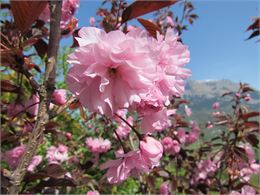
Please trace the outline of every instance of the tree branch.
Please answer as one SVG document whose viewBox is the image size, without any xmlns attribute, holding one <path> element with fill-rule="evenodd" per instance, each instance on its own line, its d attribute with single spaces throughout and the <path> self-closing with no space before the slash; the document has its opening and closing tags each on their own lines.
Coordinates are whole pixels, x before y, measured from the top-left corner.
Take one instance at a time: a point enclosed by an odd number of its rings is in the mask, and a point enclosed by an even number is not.
<svg viewBox="0 0 260 195">
<path fill-rule="evenodd" d="M 33 130 L 29 137 L 29 140 L 26 147 L 26 150 L 21 159 L 18 166 L 12 174 L 10 178 L 12 185 L 9 190 L 8 194 L 18 194 L 20 191 L 20 185 L 24 177 L 27 168 L 30 163 L 32 158 L 34 155 L 39 143 L 40 139 L 43 135 L 43 130 L 44 132 L 45 125 L 49 120 L 48 108 L 51 100 L 51 95 L 54 90 L 56 70 L 55 66 L 56 62 L 59 44 L 60 36 L 60 25 L 61 11 L 62 1 L 50 1 L 51 20 L 50 21 L 50 34 L 46 67 L 45 77 L 43 85 L 41 85 L 39 91 L 40 101 L 39 108 L 37 116 L 37 120 Z"/>
</svg>

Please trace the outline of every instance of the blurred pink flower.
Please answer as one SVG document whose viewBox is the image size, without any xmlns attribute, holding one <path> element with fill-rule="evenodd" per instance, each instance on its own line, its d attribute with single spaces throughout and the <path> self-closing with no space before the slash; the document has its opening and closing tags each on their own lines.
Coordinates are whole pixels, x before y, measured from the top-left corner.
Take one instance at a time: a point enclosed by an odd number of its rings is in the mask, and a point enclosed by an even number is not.
<svg viewBox="0 0 260 195">
<path fill-rule="evenodd" d="M 163 195 L 168 195 L 169 194 L 169 190 L 170 186 L 169 187 L 169 182 L 163 182 L 160 186 L 160 194 Z"/>
<path fill-rule="evenodd" d="M 117 133 L 120 138 L 126 138 L 129 134 L 131 132 L 131 128 L 123 121 L 121 121 L 118 126 L 116 130 Z M 130 125 L 133 125 L 133 119 L 130 115 L 126 120 Z"/>
<path fill-rule="evenodd" d="M 218 102 L 216 102 L 212 104 L 212 108 L 215 109 L 220 109 L 220 103 Z"/>
<path fill-rule="evenodd" d="M 110 148 L 111 147 L 111 143 L 108 139 L 98 138 L 93 138 L 89 137 L 87 138 L 86 139 L 86 144 L 88 148 L 91 151 L 89 152 L 96 153 L 103 153 L 107 152 Z"/>
<path fill-rule="evenodd" d="M 131 151 L 125 154 L 123 153 L 117 153 L 116 157 L 119 159 L 114 160 L 110 160 L 100 166 L 101 170 L 106 169 L 108 169 L 104 177 L 107 177 L 108 182 L 112 184 L 118 184 L 122 182 L 132 175 L 132 176 L 136 176 L 141 172 L 149 172 L 150 169 L 142 157 L 140 151 Z"/>
<path fill-rule="evenodd" d="M 66 90 L 64 89 L 57 89 L 57 91 L 56 89 L 52 95 L 52 99 L 54 104 L 58 105 L 62 105 L 66 103 Z"/>
<path fill-rule="evenodd" d="M 22 104 L 16 103 L 12 103 L 8 105 L 7 108 L 7 116 L 10 117 L 14 117 L 16 116 L 24 110 L 24 106 Z"/>
<path fill-rule="evenodd" d="M 62 144 L 59 144 L 58 147 L 52 146 L 48 148 L 46 157 L 48 160 L 49 164 L 56 163 L 58 164 L 63 162 L 67 160 L 68 160 L 68 147 Z"/>
<path fill-rule="evenodd" d="M 34 124 L 35 123 L 25 122 L 24 121 L 24 125 L 22 131 L 24 134 L 27 133 L 31 132 L 33 130 Z"/>
<path fill-rule="evenodd" d="M 39 96 L 37 95 L 33 95 L 30 99 L 24 102 L 24 105 L 26 112 L 33 116 L 36 116 L 38 112 L 39 105 L 40 99 L 39 101 Z"/>
<path fill-rule="evenodd" d="M 210 129 L 214 127 L 212 122 L 210 121 L 209 120 L 206 124 L 206 128 Z"/>
<path fill-rule="evenodd" d="M 99 195 L 99 192 L 97 191 L 88 191 L 86 195 Z"/>
<path fill-rule="evenodd" d="M 89 20 L 90 26 L 94 27 L 95 25 L 95 18 L 94 17 L 90 17 Z"/>
<path fill-rule="evenodd" d="M 179 128 L 177 132 L 177 136 L 181 144 L 184 144 L 186 141 L 186 132 L 184 128 Z"/>
<path fill-rule="evenodd" d="M 209 176 L 218 170 L 217 166 L 214 162 L 209 159 L 205 159 L 207 160 L 202 160 L 198 163 L 191 181 L 192 185 L 195 185 L 199 183 L 203 183 L 206 182 L 208 176 Z"/>
<path fill-rule="evenodd" d="M 186 105 L 184 107 L 185 109 L 185 113 L 188 117 L 192 115 L 192 113 L 191 108 L 190 108 Z"/>
<path fill-rule="evenodd" d="M 217 117 L 221 115 L 221 114 L 218 110 L 217 112 L 213 112 L 212 115 L 212 116 Z"/>
<path fill-rule="evenodd" d="M 186 144 L 191 144 L 197 141 L 199 137 L 200 132 L 200 128 L 198 127 L 197 123 L 192 121 L 191 124 L 191 133 L 190 131 L 188 135 L 187 133 L 185 140 L 186 138 Z"/>
<path fill-rule="evenodd" d="M 153 169 L 154 166 L 158 166 L 160 164 L 160 160 L 162 156 L 163 152 L 163 145 L 157 140 L 152 137 L 148 136 L 145 136 L 140 142 L 140 148 L 141 154 L 148 164 L 150 164 Z"/>
<path fill-rule="evenodd" d="M 166 150 L 167 152 L 171 149 L 173 140 L 172 139 L 171 137 L 165 137 L 161 140 L 163 141 L 161 142 L 163 146 L 165 152 Z"/>
<path fill-rule="evenodd" d="M 250 94 L 246 94 L 244 98 L 245 102 L 246 100 L 247 102 L 252 100 L 252 96 L 251 98 Z"/>
<path fill-rule="evenodd" d="M 21 146 L 18 146 L 12 149 L 5 152 L 2 157 L 4 161 L 8 164 L 11 169 L 15 169 L 19 163 L 19 161 L 24 153 L 25 151 L 25 146 L 23 145 L 19 145 Z"/>
<path fill-rule="evenodd" d="M 75 20 L 75 18 L 73 17 L 76 11 L 79 6 L 79 0 L 64 0 L 62 4 L 62 12 L 60 24 L 61 29 L 67 29 L 73 20 Z M 44 21 L 46 22 L 50 22 L 50 14 L 49 5 L 46 5 L 46 7 L 39 17 L 39 19 Z"/>
<path fill-rule="evenodd" d="M 172 17 L 168 16 L 167 15 L 166 20 L 167 24 L 172 27 L 174 27 L 174 23 Z"/>
<path fill-rule="evenodd" d="M 241 190 L 241 195 L 256 195 L 256 190 L 252 187 L 248 185 L 247 185 L 243 186 L 243 188 Z"/>
<path fill-rule="evenodd" d="M 171 125 L 170 121 L 168 117 L 167 110 L 165 107 L 163 109 L 157 112 L 152 113 L 148 115 L 143 116 L 141 120 L 141 127 L 142 131 L 144 134 L 156 132 L 154 131 L 157 131 L 159 132 L 165 129 Z"/>
<path fill-rule="evenodd" d="M 27 168 L 27 171 L 32 172 L 34 172 L 35 168 L 42 162 L 43 157 L 40 155 L 35 156 L 33 157 L 31 162 Z"/>
<path fill-rule="evenodd" d="M 248 185 L 244 185 L 241 189 L 241 193 L 237 191 L 232 191 L 230 195 L 256 195 L 256 190 L 252 187 Z"/>
<path fill-rule="evenodd" d="M 180 149 L 180 145 L 178 141 L 174 140 L 170 137 L 164 137 L 162 141 L 162 144 L 165 152 L 166 152 L 173 155 L 179 153 Z"/>
</svg>

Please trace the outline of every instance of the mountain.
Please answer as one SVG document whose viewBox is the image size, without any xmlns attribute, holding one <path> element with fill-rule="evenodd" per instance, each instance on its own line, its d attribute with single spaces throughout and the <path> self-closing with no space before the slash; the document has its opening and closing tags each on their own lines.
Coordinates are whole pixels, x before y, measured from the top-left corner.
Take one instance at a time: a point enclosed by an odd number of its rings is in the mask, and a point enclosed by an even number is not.
<svg viewBox="0 0 260 195">
<path fill-rule="evenodd" d="M 199 81 L 191 80 L 187 82 L 184 98 L 190 101 L 190 107 L 192 108 L 193 114 L 191 118 L 195 119 L 200 122 L 205 122 L 212 119 L 210 115 L 212 112 L 212 104 L 215 102 L 220 102 L 222 111 L 229 112 L 232 110 L 232 104 L 229 97 L 221 97 L 223 93 L 231 92 L 235 92 L 239 89 L 239 84 L 229 80 L 213 80 Z M 252 94 L 251 92 L 252 101 L 245 103 L 250 109 L 259 111 L 260 105 L 260 91 L 255 90 Z"/>
</svg>

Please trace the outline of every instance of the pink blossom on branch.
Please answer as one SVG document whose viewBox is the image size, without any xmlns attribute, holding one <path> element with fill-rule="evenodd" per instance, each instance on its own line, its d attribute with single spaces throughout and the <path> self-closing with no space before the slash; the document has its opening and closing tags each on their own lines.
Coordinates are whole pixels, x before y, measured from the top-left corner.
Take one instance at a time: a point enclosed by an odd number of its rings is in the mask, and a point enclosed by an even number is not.
<svg viewBox="0 0 260 195">
<path fill-rule="evenodd" d="M 27 167 L 27 171 L 32 172 L 34 172 L 35 168 L 42 162 L 43 157 L 40 155 L 35 156 L 33 157 L 31 162 L 29 166 Z"/>
<path fill-rule="evenodd" d="M 108 139 L 98 138 L 93 138 L 89 137 L 87 138 L 86 139 L 86 144 L 88 148 L 91 151 L 89 152 L 96 153 L 102 153 L 106 152 L 110 149 L 111 145 L 111 143 Z"/>
<path fill-rule="evenodd" d="M 46 158 L 47 156 L 48 161 L 50 164 L 55 163 L 59 164 L 60 163 L 64 162 L 64 161 L 68 160 L 68 147 L 62 144 L 59 144 L 58 147 L 52 146 L 49 148 L 48 147 Z"/>
<path fill-rule="evenodd" d="M 99 195 L 99 192 L 97 191 L 88 191 L 86 195 Z"/>
<path fill-rule="evenodd" d="M 65 30 L 65 29 L 69 28 L 69 25 L 73 23 L 75 20 L 74 15 L 79 6 L 79 0 L 64 0 L 62 4 L 62 11 L 60 25 L 61 29 Z M 45 21 L 45 22 L 49 22 L 50 20 L 50 14 L 49 5 L 46 5 L 46 7 L 39 17 L 39 19 Z"/>
<path fill-rule="evenodd" d="M 167 195 L 171 193 L 169 193 L 170 187 L 169 182 L 163 182 L 160 186 L 160 194 L 163 195 Z"/>
<path fill-rule="evenodd" d="M 12 149 L 5 152 L 2 157 L 3 157 L 3 160 L 8 164 L 11 169 L 15 169 L 19 163 L 19 161 L 24 153 L 25 151 L 25 146 L 23 145 L 19 145 L 21 146 L 18 146 Z"/>
<path fill-rule="evenodd" d="M 66 90 L 64 89 L 58 89 L 54 91 L 52 95 L 52 99 L 53 103 L 57 105 L 61 105 L 65 104 L 67 100 L 66 99 Z"/>
<path fill-rule="evenodd" d="M 121 121 L 118 126 L 116 130 L 116 132 L 120 138 L 124 138 L 123 139 L 127 137 L 131 131 L 131 129 L 128 124 L 127 124 L 123 121 Z M 129 116 L 126 120 L 129 124 L 133 126 L 133 117 Z"/>
<path fill-rule="evenodd" d="M 212 104 L 212 108 L 217 110 L 220 109 L 220 103 L 218 102 L 216 102 Z"/>
<path fill-rule="evenodd" d="M 90 27 L 80 29 L 77 40 L 80 47 L 70 56 L 68 61 L 72 66 L 67 76 L 67 83 L 71 92 L 78 97 L 81 104 L 87 108 L 92 112 L 97 112 L 107 115 L 113 115 L 117 110 L 131 106 L 133 102 L 140 103 L 142 94 L 149 94 L 154 85 L 166 99 L 172 95 L 181 95 L 184 91 L 184 79 L 190 76 L 190 71 L 182 67 L 189 61 L 189 54 L 188 49 L 179 42 L 177 36 L 172 31 L 168 30 L 164 41 L 160 36 L 157 40 L 149 36 L 147 32 L 139 29 L 135 29 L 126 34 L 118 30 L 106 33 L 102 30 Z"/>
<path fill-rule="evenodd" d="M 161 157 L 162 157 L 163 151 L 163 147 L 161 143 L 152 137 L 148 136 L 145 136 L 140 142 L 140 150 L 143 157 L 148 163 L 149 164 L 153 166 L 151 167 L 157 166 L 159 165 Z"/>
</svg>

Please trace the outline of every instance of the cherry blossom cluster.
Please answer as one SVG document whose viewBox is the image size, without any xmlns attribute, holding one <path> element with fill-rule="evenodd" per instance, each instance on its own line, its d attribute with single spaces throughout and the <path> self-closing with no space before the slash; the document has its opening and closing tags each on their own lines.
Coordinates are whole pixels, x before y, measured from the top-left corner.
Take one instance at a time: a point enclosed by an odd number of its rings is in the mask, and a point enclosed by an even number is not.
<svg viewBox="0 0 260 195">
<path fill-rule="evenodd" d="M 77 19 L 74 16 L 74 15 L 76 11 L 79 6 L 79 0 L 64 0 L 62 4 L 62 12 L 61 17 L 60 28 L 64 30 L 68 28 L 70 28 L 70 26 L 74 26 L 75 27 L 77 23 Z M 39 19 L 44 21 L 46 22 L 50 22 L 50 12 L 49 5 L 46 5 L 46 7 L 39 17 Z"/>
<path fill-rule="evenodd" d="M 11 169 L 15 169 L 18 166 L 19 162 L 25 151 L 25 146 L 23 145 L 19 145 L 21 146 L 14 147 L 13 149 L 9 150 L 4 153 L 3 153 L 2 157 L 4 161 L 8 164 Z M 42 162 L 43 158 L 41 155 L 36 155 L 35 157 L 34 155 L 31 161 L 31 162 L 27 168 L 27 171 L 32 172 L 34 172 L 35 168 Z"/>
<path fill-rule="evenodd" d="M 79 31 L 77 39 L 79 46 L 69 57 L 68 61 L 72 66 L 69 71 L 67 77 L 67 82 L 69 89 L 90 112 L 97 112 L 103 115 L 111 116 L 119 110 L 125 108 L 136 111 L 142 117 L 141 126 L 143 133 L 158 131 L 162 130 L 169 126 L 168 113 L 165 105 L 168 105 L 172 96 L 180 96 L 184 91 L 185 80 L 191 75 L 190 71 L 183 67 L 189 60 L 189 52 L 186 46 L 178 41 L 178 36 L 174 33 L 172 29 L 168 29 L 165 37 L 158 34 L 156 39 L 150 36 L 146 31 L 136 28 L 126 34 L 119 30 L 108 32 L 92 27 L 84 27 Z"/>
</svg>

